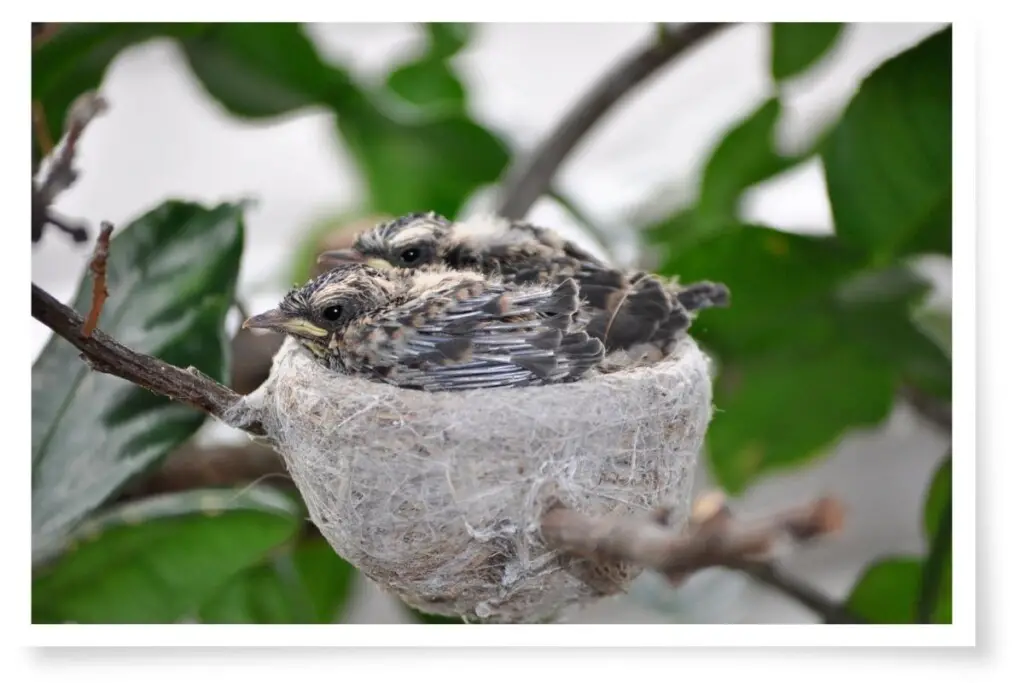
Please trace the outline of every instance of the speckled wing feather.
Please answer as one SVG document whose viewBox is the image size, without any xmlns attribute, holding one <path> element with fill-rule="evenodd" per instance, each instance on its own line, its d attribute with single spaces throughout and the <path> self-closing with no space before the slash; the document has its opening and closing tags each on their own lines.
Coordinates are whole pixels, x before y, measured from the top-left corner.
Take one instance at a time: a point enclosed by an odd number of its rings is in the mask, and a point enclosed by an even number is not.
<svg viewBox="0 0 1024 683">
<path fill-rule="evenodd" d="M 602 344 L 582 331 L 574 331 L 574 317 L 579 307 L 578 286 L 570 279 L 555 287 L 508 288 L 498 284 L 477 282 L 462 284 L 418 298 L 364 321 L 351 325 L 342 342 L 349 351 L 351 368 L 396 385 L 433 391 L 446 391 L 545 384 L 573 381 L 605 356 Z"/>
</svg>

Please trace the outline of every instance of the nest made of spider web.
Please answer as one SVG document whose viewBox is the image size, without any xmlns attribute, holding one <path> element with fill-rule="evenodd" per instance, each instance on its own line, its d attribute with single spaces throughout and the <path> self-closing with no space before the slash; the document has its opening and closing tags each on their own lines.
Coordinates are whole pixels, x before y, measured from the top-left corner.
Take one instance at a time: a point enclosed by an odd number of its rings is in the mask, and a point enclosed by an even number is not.
<svg viewBox="0 0 1024 683">
<path fill-rule="evenodd" d="M 691 339 L 685 339 L 669 357 L 651 365 L 595 375 L 571 384 L 439 393 L 411 390 L 333 372 L 317 364 L 305 349 L 289 340 L 280 349 L 267 382 L 238 406 L 241 412 L 257 411 L 272 446 L 282 455 L 315 523 L 337 553 L 377 584 L 420 611 L 486 622 L 534 622 L 554 619 L 562 608 L 622 591 L 641 573 L 637 567 L 568 558 L 546 546 L 539 530 L 541 516 L 556 503 L 590 514 L 648 515 L 655 507 L 668 506 L 682 514 L 688 509 L 696 461 L 711 414 L 710 362 Z"/>
</svg>

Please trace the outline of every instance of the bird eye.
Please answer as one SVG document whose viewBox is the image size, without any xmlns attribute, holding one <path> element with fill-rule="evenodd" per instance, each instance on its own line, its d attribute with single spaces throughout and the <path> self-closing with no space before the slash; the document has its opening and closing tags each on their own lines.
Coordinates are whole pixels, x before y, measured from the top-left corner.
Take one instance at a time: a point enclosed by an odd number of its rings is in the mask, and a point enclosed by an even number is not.
<svg viewBox="0 0 1024 683">
<path fill-rule="evenodd" d="M 402 251 L 399 255 L 400 261 L 405 265 L 414 265 L 421 260 L 424 251 L 418 247 L 411 247 Z"/>
<path fill-rule="evenodd" d="M 322 312 L 323 318 L 329 321 L 337 321 L 341 317 L 342 311 L 340 306 L 335 305 L 325 308 Z"/>
</svg>

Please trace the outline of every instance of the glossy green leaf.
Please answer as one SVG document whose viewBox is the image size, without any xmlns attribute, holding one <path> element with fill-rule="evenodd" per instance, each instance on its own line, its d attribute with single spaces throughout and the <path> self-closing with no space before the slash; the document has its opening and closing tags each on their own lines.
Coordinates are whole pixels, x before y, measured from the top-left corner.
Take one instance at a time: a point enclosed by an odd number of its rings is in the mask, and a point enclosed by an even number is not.
<svg viewBox="0 0 1024 683">
<path fill-rule="evenodd" d="M 923 516 L 924 531 L 929 541 L 929 553 L 922 570 L 922 579 L 917 607 L 918 620 L 942 623 L 952 623 L 952 474 L 951 457 L 947 456 L 937 469 L 932 479 L 927 496 Z"/>
<path fill-rule="evenodd" d="M 216 595 L 199 610 L 199 620 L 205 623 L 335 623 L 352 589 L 358 572 L 338 555 L 322 537 L 301 540 L 290 553 L 279 553 L 264 563 L 254 566 L 235 576 L 218 590 Z"/>
<path fill-rule="evenodd" d="M 154 38 L 166 36 L 186 36 L 202 30 L 203 25 L 187 23 L 69 23 L 62 26 L 48 39 L 32 52 L 32 97 L 42 105 L 50 137 L 55 145 L 62 135 L 67 111 L 74 100 L 82 93 L 99 87 L 108 66 L 125 49 Z"/>
<path fill-rule="evenodd" d="M 240 491 L 210 490 L 163 495 L 113 508 L 77 527 L 60 557 L 36 573 L 33 582 L 33 623 L 171 623 L 189 616 L 235 575 L 267 557 L 272 550 L 290 538 L 300 526 L 302 508 L 272 489 L 256 487 Z"/>
<path fill-rule="evenodd" d="M 34 552 L 38 555 L 53 547 L 72 526 L 119 490 L 129 479 L 147 470 L 201 426 L 204 414 L 116 378 L 90 370 L 69 343 L 53 334 L 32 368 L 32 520 Z M 243 205 L 225 203 L 212 208 L 172 200 L 115 231 L 110 247 L 106 276 L 109 294 L 98 327 L 132 349 L 155 356 L 180 367 L 193 366 L 216 379 L 226 380 L 228 347 L 223 323 L 233 297 L 243 244 Z M 91 305 L 92 278 L 85 276 L 71 306 L 84 315 Z"/>
<path fill-rule="evenodd" d="M 306 107 L 355 101 L 362 99 L 345 72 L 324 63 L 299 23 L 227 23 L 215 25 L 181 42 L 191 68 L 208 92 L 233 114 L 249 118 L 276 117 Z"/>
<path fill-rule="evenodd" d="M 904 557 L 882 559 L 868 568 L 861 576 L 847 600 L 846 608 L 871 623 L 880 624 L 909 624 L 916 623 L 916 605 L 918 592 L 920 587 L 922 563 L 918 558 Z"/>
<path fill-rule="evenodd" d="M 772 54 L 771 65 L 773 78 L 777 81 L 782 81 L 802 73 L 818 60 L 834 46 L 843 29 L 843 23 L 825 23 L 803 22 L 801 23 L 772 23 L 771 28 Z"/>
<path fill-rule="evenodd" d="M 865 79 L 823 148 L 823 161 L 836 232 L 845 241 L 862 249 L 880 263 L 886 262 L 903 253 L 928 251 L 949 254 L 951 247 L 952 130 L 951 29 L 947 28 L 886 62 Z"/>
</svg>

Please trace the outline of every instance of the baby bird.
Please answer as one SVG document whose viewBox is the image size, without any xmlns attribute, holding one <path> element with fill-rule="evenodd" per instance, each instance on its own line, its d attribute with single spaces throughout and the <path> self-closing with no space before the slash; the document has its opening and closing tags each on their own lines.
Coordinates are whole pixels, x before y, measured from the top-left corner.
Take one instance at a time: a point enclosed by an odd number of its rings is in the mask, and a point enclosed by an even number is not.
<svg viewBox="0 0 1024 683">
<path fill-rule="evenodd" d="M 554 231 L 520 221 L 512 222 L 496 217 L 477 217 L 465 222 L 452 222 L 434 213 L 414 213 L 383 223 L 357 236 L 353 248 L 324 252 L 317 261 L 328 264 L 367 262 L 412 270 L 440 263 L 456 270 L 470 270 L 501 277 L 505 282 L 552 284 L 570 277 L 578 283 L 583 305 L 581 316 L 588 334 L 602 341 L 608 352 L 626 351 L 631 358 L 655 360 L 668 354 L 690 327 L 693 316 L 702 309 L 729 305 L 729 291 L 723 283 L 701 282 L 683 286 L 661 280 L 653 274 L 638 272 L 630 274 L 609 266 Z"/>
<path fill-rule="evenodd" d="M 587 334 L 576 320 L 580 304 L 578 286 L 571 278 L 557 285 L 512 285 L 476 272 L 458 272 L 439 267 L 406 270 L 349 263 L 332 269 L 289 292 L 276 309 L 246 319 L 244 328 L 270 329 L 293 336 L 326 368 L 404 387 L 429 391 L 447 391 L 574 382 L 604 358 L 603 343 Z"/>
</svg>

